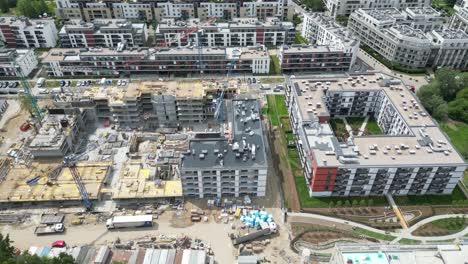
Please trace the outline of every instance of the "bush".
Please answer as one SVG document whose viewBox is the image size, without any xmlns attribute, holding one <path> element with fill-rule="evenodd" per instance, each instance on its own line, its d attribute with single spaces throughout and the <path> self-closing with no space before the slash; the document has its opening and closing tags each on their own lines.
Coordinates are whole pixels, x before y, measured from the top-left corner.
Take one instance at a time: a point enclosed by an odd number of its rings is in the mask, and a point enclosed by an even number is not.
<svg viewBox="0 0 468 264">
<path fill-rule="evenodd" d="M 338 207 L 342 207 L 343 203 L 340 199 L 338 202 L 337 200 L 336 206 Z"/>
<path fill-rule="evenodd" d="M 353 200 L 352 205 L 354 207 L 356 207 L 358 205 L 358 201 L 357 200 Z"/>
<path fill-rule="evenodd" d="M 360 200 L 359 204 L 361 205 L 359 206 L 366 206 L 366 201 L 364 200 Z"/>
</svg>

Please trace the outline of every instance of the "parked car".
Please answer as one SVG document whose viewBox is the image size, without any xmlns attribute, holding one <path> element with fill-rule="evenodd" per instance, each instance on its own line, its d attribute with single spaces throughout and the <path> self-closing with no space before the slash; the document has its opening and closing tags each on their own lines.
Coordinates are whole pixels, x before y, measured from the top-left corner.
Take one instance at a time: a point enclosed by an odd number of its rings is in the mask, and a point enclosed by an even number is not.
<svg viewBox="0 0 468 264">
<path fill-rule="evenodd" d="M 67 245 L 66 244 L 64 240 L 56 240 L 58 241 L 54 241 L 51 245 L 51 247 L 56 248 L 63 248 Z"/>
<path fill-rule="evenodd" d="M 25 122 L 20 126 L 20 130 L 24 132 L 30 129 L 31 128 L 31 124 L 27 122 Z"/>
</svg>

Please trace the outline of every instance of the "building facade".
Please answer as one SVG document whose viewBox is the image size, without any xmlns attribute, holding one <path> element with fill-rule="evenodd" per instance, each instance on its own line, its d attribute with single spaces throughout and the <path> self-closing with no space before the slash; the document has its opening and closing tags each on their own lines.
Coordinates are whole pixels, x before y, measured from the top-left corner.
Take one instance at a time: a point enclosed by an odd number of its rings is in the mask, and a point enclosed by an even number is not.
<svg viewBox="0 0 468 264">
<path fill-rule="evenodd" d="M 33 50 L 27 50 L 5 49 L 0 49 L 0 76 L 17 76 L 21 72 L 23 76 L 27 76 L 37 67 L 38 63 L 36 56 Z"/>
<path fill-rule="evenodd" d="M 233 72 L 258 73 L 268 73 L 270 60 L 267 49 L 263 46 L 253 46 L 255 47 L 231 48 L 203 48 L 201 61 L 198 49 L 192 48 L 167 48 L 158 50 L 145 48 L 140 48 L 136 50 L 117 50 L 105 48 L 94 48 L 86 50 L 74 49 L 52 49 L 49 53 L 43 60 L 49 75 L 54 76 L 71 76 L 84 75 L 113 76 L 121 74 L 182 74 L 217 73 L 226 73 L 231 66 Z"/>
<path fill-rule="evenodd" d="M 173 18 L 183 20 L 191 18 L 198 18 L 202 20 L 210 18 L 216 18 L 227 21 L 235 17 L 256 17 L 263 20 L 269 17 L 276 17 L 282 20 L 292 21 L 294 10 L 287 5 L 287 0 L 255 1 L 241 1 L 233 0 L 220 2 L 200 1 L 173 1 L 141 0 L 129 2 L 104 1 L 60 0 L 55 0 L 56 4 L 56 15 L 60 18 L 65 20 L 70 19 L 80 19 L 90 22 L 95 19 L 131 19 L 149 22 L 153 20 L 159 21 L 165 18 Z"/>
<path fill-rule="evenodd" d="M 449 23 L 449 27 L 452 29 L 458 29 L 462 30 L 466 33 L 468 33 L 468 7 L 464 7 L 466 8 L 461 8 L 454 14 L 452 16 Z"/>
<path fill-rule="evenodd" d="M 184 196 L 201 198 L 230 196 L 234 197 L 253 196 L 265 196 L 266 188 L 268 167 L 266 159 L 263 125 L 260 119 L 260 112 L 259 101 L 252 99 L 235 99 L 226 103 L 229 115 L 228 119 L 232 129 L 226 136 L 220 133 L 203 134 L 189 141 L 189 149 L 181 160 L 180 173 L 184 192 Z"/>
<path fill-rule="evenodd" d="M 330 15 L 334 17 L 339 16 L 346 16 L 359 9 L 364 8 L 388 8 L 393 7 L 398 9 L 415 8 L 419 9 L 420 8 L 429 7 L 432 1 L 428 0 L 385 0 L 375 1 L 359 0 L 355 1 L 339 0 L 324 0 L 324 3 Z"/>
<path fill-rule="evenodd" d="M 127 47 L 144 47 L 148 38 L 148 34 L 146 24 L 131 23 L 130 21 L 113 19 L 114 20 L 94 20 L 93 22 L 87 23 L 81 20 L 71 20 L 65 23 L 59 33 L 60 42 L 62 48 L 76 48 L 99 47 L 117 47 L 120 42 Z"/>
<path fill-rule="evenodd" d="M 65 109 L 76 108 L 86 109 L 92 112 L 97 119 L 103 121 L 108 121 L 121 129 L 154 130 L 160 128 L 179 128 L 188 125 L 206 122 L 213 120 L 214 112 L 213 98 L 217 95 L 218 91 L 224 87 L 224 83 L 215 85 L 211 83 L 197 83 L 183 84 L 175 82 L 153 82 L 130 83 L 127 87 L 115 86 L 103 86 L 87 90 L 83 93 L 72 94 L 62 94 L 53 102 L 56 107 Z M 230 96 L 238 93 L 241 88 L 231 81 L 225 89 L 225 96 Z"/>
<path fill-rule="evenodd" d="M 295 34 L 294 26 L 292 22 L 283 22 L 276 18 L 270 16 L 265 22 L 261 22 L 256 18 L 234 18 L 232 21 L 224 23 L 204 23 L 196 19 L 185 21 L 176 21 L 173 19 L 165 19 L 160 22 L 156 31 L 156 40 L 159 45 L 163 45 L 170 42 L 174 46 L 184 46 L 190 43 L 197 47 L 199 42 L 198 38 L 200 37 L 202 46 L 206 46 L 213 47 L 218 46 L 222 47 L 237 46 L 252 46 L 256 45 L 275 46 L 293 43 Z M 197 33 L 198 30 L 203 30 L 202 34 Z"/>
<path fill-rule="evenodd" d="M 310 196 L 362 196 L 391 194 L 400 195 L 450 194 L 462 176 L 467 166 L 465 161 L 431 117 L 421 106 L 413 94 L 398 80 L 371 74 L 367 75 L 318 76 L 313 78 L 301 78 L 291 77 L 287 79 L 286 88 L 287 104 L 292 129 L 296 140 L 304 175 L 309 187 Z M 347 131 L 334 130 L 330 120 L 335 118 L 350 117 L 373 117 L 383 134 L 371 134 L 364 132 L 351 130 Z"/>
<path fill-rule="evenodd" d="M 57 30 L 53 19 L 39 19 L 35 20 L 22 17 L 0 17 L 0 38 L 8 48 L 48 48 L 55 47 L 57 40 Z"/>
<path fill-rule="evenodd" d="M 450 56 L 464 55 L 459 59 L 463 59 L 467 48 L 465 36 L 461 30 L 442 30 L 442 18 L 439 13 L 432 9 L 428 8 L 419 10 L 409 9 L 403 12 L 390 7 L 390 9 L 361 9 L 351 14 L 348 24 L 348 28 L 361 43 L 371 48 L 390 61 L 411 68 L 418 68 L 444 66 L 462 69 L 466 69 L 466 64 Z"/>
<path fill-rule="evenodd" d="M 281 68 L 283 72 L 293 71 L 296 72 L 325 72 L 323 71 L 339 72 L 350 71 L 352 66 L 356 59 L 357 51 L 359 48 L 359 41 L 355 41 L 350 47 L 336 46 L 293 45 L 289 46 L 284 45 L 279 49 L 278 57 Z"/>
</svg>

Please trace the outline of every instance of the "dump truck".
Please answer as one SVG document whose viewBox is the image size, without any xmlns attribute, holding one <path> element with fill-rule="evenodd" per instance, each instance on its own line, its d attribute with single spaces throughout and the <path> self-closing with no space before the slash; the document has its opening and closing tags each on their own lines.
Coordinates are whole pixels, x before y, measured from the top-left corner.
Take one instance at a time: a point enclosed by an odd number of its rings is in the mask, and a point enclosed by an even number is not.
<svg viewBox="0 0 468 264">
<path fill-rule="evenodd" d="M 149 227 L 153 225 L 153 216 L 151 215 L 138 215 L 136 216 L 115 216 L 112 218 L 108 219 L 106 223 L 106 227 L 109 229 L 123 228 L 136 227 Z"/>
<path fill-rule="evenodd" d="M 65 229 L 63 224 L 61 223 L 56 223 L 58 224 L 50 225 L 43 225 L 36 227 L 34 233 L 39 236 L 40 235 L 44 235 L 51 234 L 60 233 L 64 232 Z"/>
<path fill-rule="evenodd" d="M 238 236 L 234 238 L 233 239 L 233 244 L 236 245 L 253 240 L 260 237 L 269 235 L 275 233 L 276 233 L 277 230 L 276 223 L 272 222 L 270 223 L 261 223 L 260 225 L 260 229 L 256 231 L 243 235 Z"/>
</svg>

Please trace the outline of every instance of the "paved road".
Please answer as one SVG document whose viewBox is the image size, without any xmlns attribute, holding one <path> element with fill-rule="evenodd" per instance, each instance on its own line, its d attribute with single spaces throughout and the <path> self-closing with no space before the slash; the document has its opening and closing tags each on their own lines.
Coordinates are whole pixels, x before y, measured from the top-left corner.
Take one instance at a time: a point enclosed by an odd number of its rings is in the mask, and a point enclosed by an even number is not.
<svg viewBox="0 0 468 264">
<path fill-rule="evenodd" d="M 405 230 L 400 230 L 400 232 L 391 232 L 387 234 L 397 237 L 391 243 L 397 243 L 400 239 L 405 238 L 410 239 L 419 240 L 423 242 L 438 241 L 444 240 L 455 239 L 462 237 L 468 234 L 468 227 L 461 231 L 457 233 L 449 235 L 443 236 L 433 236 L 429 237 L 415 236 L 410 234 L 420 227 L 430 222 L 437 220 L 456 217 L 462 217 L 468 215 L 458 214 L 447 214 L 441 215 L 434 216 L 424 219 L 409 228 Z M 312 223 L 316 223 L 317 220 L 322 221 L 328 223 L 334 223 L 341 226 L 345 225 L 348 226 L 361 228 L 377 233 L 382 234 L 386 234 L 386 232 L 382 230 L 378 229 L 362 224 L 342 219 L 335 218 L 321 215 L 305 213 L 288 213 L 288 222 Z"/>
</svg>

